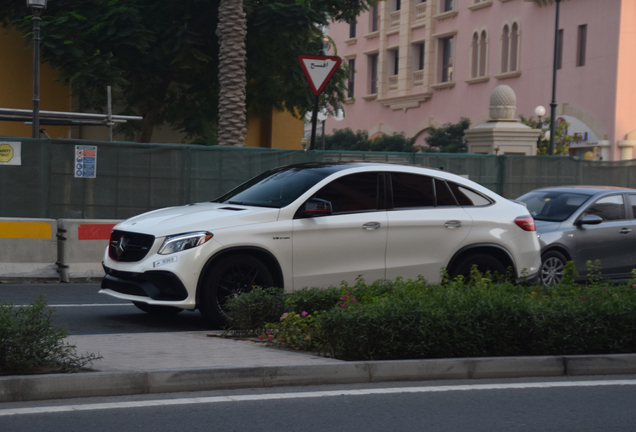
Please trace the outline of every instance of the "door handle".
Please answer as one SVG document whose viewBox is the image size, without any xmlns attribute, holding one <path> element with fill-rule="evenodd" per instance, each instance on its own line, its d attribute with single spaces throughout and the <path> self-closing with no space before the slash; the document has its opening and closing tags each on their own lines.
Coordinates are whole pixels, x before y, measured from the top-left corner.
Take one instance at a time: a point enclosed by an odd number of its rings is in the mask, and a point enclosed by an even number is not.
<svg viewBox="0 0 636 432">
<path fill-rule="evenodd" d="M 365 223 L 362 227 L 366 230 L 373 230 L 381 228 L 382 224 L 378 222 L 367 222 L 369 223 Z"/>
<path fill-rule="evenodd" d="M 446 226 L 444 227 L 451 229 L 458 228 L 462 226 L 462 222 L 460 221 L 447 221 L 444 225 Z"/>
<path fill-rule="evenodd" d="M 622 228 L 620 231 L 621 234 L 629 234 L 632 230 L 628 228 Z"/>
</svg>

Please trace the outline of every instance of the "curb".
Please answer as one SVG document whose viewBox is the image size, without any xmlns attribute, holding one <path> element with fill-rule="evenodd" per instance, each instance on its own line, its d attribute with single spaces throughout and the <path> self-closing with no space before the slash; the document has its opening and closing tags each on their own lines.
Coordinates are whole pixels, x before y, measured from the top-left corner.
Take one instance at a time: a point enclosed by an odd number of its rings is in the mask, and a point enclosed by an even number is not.
<svg viewBox="0 0 636 432">
<path fill-rule="evenodd" d="M 398 381 L 530 377 L 636 374 L 636 354 L 607 355 L 469 358 L 350 362 L 302 365 L 173 369 L 138 371 L 35 375 L 0 377 L 0 402 L 86 397 L 197 391 L 301 385 L 366 383 Z"/>
</svg>

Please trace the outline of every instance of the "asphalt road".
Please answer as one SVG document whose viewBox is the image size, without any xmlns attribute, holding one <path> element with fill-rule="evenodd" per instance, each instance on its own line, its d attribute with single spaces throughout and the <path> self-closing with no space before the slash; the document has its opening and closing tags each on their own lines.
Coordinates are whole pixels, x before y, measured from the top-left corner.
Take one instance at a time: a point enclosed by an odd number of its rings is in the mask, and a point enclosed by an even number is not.
<svg viewBox="0 0 636 432">
<path fill-rule="evenodd" d="M 636 380 L 632 377 L 611 377 L 612 383 L 598 377 L 579 379 L 566 378 L 523 380 L 484 380 L 299 387 L 252 390 L 242 390 L 111 398 L 11 403 L 0 404 L 0 430 L 16 432 L 43 430 L 85 431 L 138 431 L 177 430 L 200 431 L 300 431 L 307 432 L 340 431 L 363 432 L 427 431 L 468 431 L 475 432 L 548 431 L 635 431 L 636 411 L 632 408 L 636 395 Z"/>
<path fill-rule="evenodd" d="M 212 330 L 204 322 L 199 312 L 185 311 L 175 316 L 169 317 L 154 316 L 141 311 L 131 303 L 98 293 L 99 289 L 99 283 L 82 284 L 78 283 L 67 284 L 57 283 L 48 284 L 0 284 L 0 303 L 11 303 L 15 305 L 25 305 L 31 303 L 40 296 L 44 296 L 48 305 L 55 309 L 54 324 L 66 330 L 72 335 L 130 333 Z"/>
</svg>

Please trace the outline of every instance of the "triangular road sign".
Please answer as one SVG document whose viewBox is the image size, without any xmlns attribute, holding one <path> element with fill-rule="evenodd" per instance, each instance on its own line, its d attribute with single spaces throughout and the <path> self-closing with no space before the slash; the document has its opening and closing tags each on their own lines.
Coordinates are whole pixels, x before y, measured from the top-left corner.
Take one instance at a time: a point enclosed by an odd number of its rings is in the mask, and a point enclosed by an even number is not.
<svg viewBox="0 0 636 432">
<path fill-rule="evenodd" d="M 312 91 L 316 96 L 320 95 L 331 78 L 341 63 L 341 58 L 334 56 L 299 55 L 299 62 L 311 87 Z"/>
</svg>

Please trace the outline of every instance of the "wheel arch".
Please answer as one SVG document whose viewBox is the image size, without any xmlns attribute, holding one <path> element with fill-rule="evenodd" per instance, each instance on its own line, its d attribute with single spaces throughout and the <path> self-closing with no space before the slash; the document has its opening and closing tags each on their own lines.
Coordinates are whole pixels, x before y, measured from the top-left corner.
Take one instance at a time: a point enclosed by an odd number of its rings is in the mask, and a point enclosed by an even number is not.
<svg viewBox="0 0 636 432">
<path fill-rule="evenodd" d="M 197 285 L 196 298 L 197 309 L 201 299 L 202 287 L 205 277 L 210 269 L 216 262 L 229 256 L 241 254 L 249 255 L 260 260 L 266 265 L 271 272 L 276 287 L 284 288 L 284 280 L 282 270 L 278 261 L 272 253 L 262 248 L 256 247 L 243 247 L 239 246 L 226 249 L 218 252 L 211 256 L 203 267 L 200 273 Z"/>
<path fill-rule="evenodd" d="M 457 251 L 448 264 L 447 271 L 452 274 L 454 268 L 466 258 L 473 255 L 482 254 L 487 254 L 492 256 L 499 260 L 506 268 L 512 267 L 516 275 L 517 271 L 514 260 L 509 251 L 500 245 L 494 244 L 483 243 L 481 244 L 475 244 L 466 246 Z"/>
<path fill-rule="evenodd" d="M 562 254 L 567 260 L 568 261 L 573 261 L 572 255 L 567 248 L 561 245 L 557 244 L 553 245 L 551 245 L 541 250 L 541 254 L 542 260 L 543 262 L 543 257 L 546 253 L 554 251 L 556 251 Z"/>
</svg>

